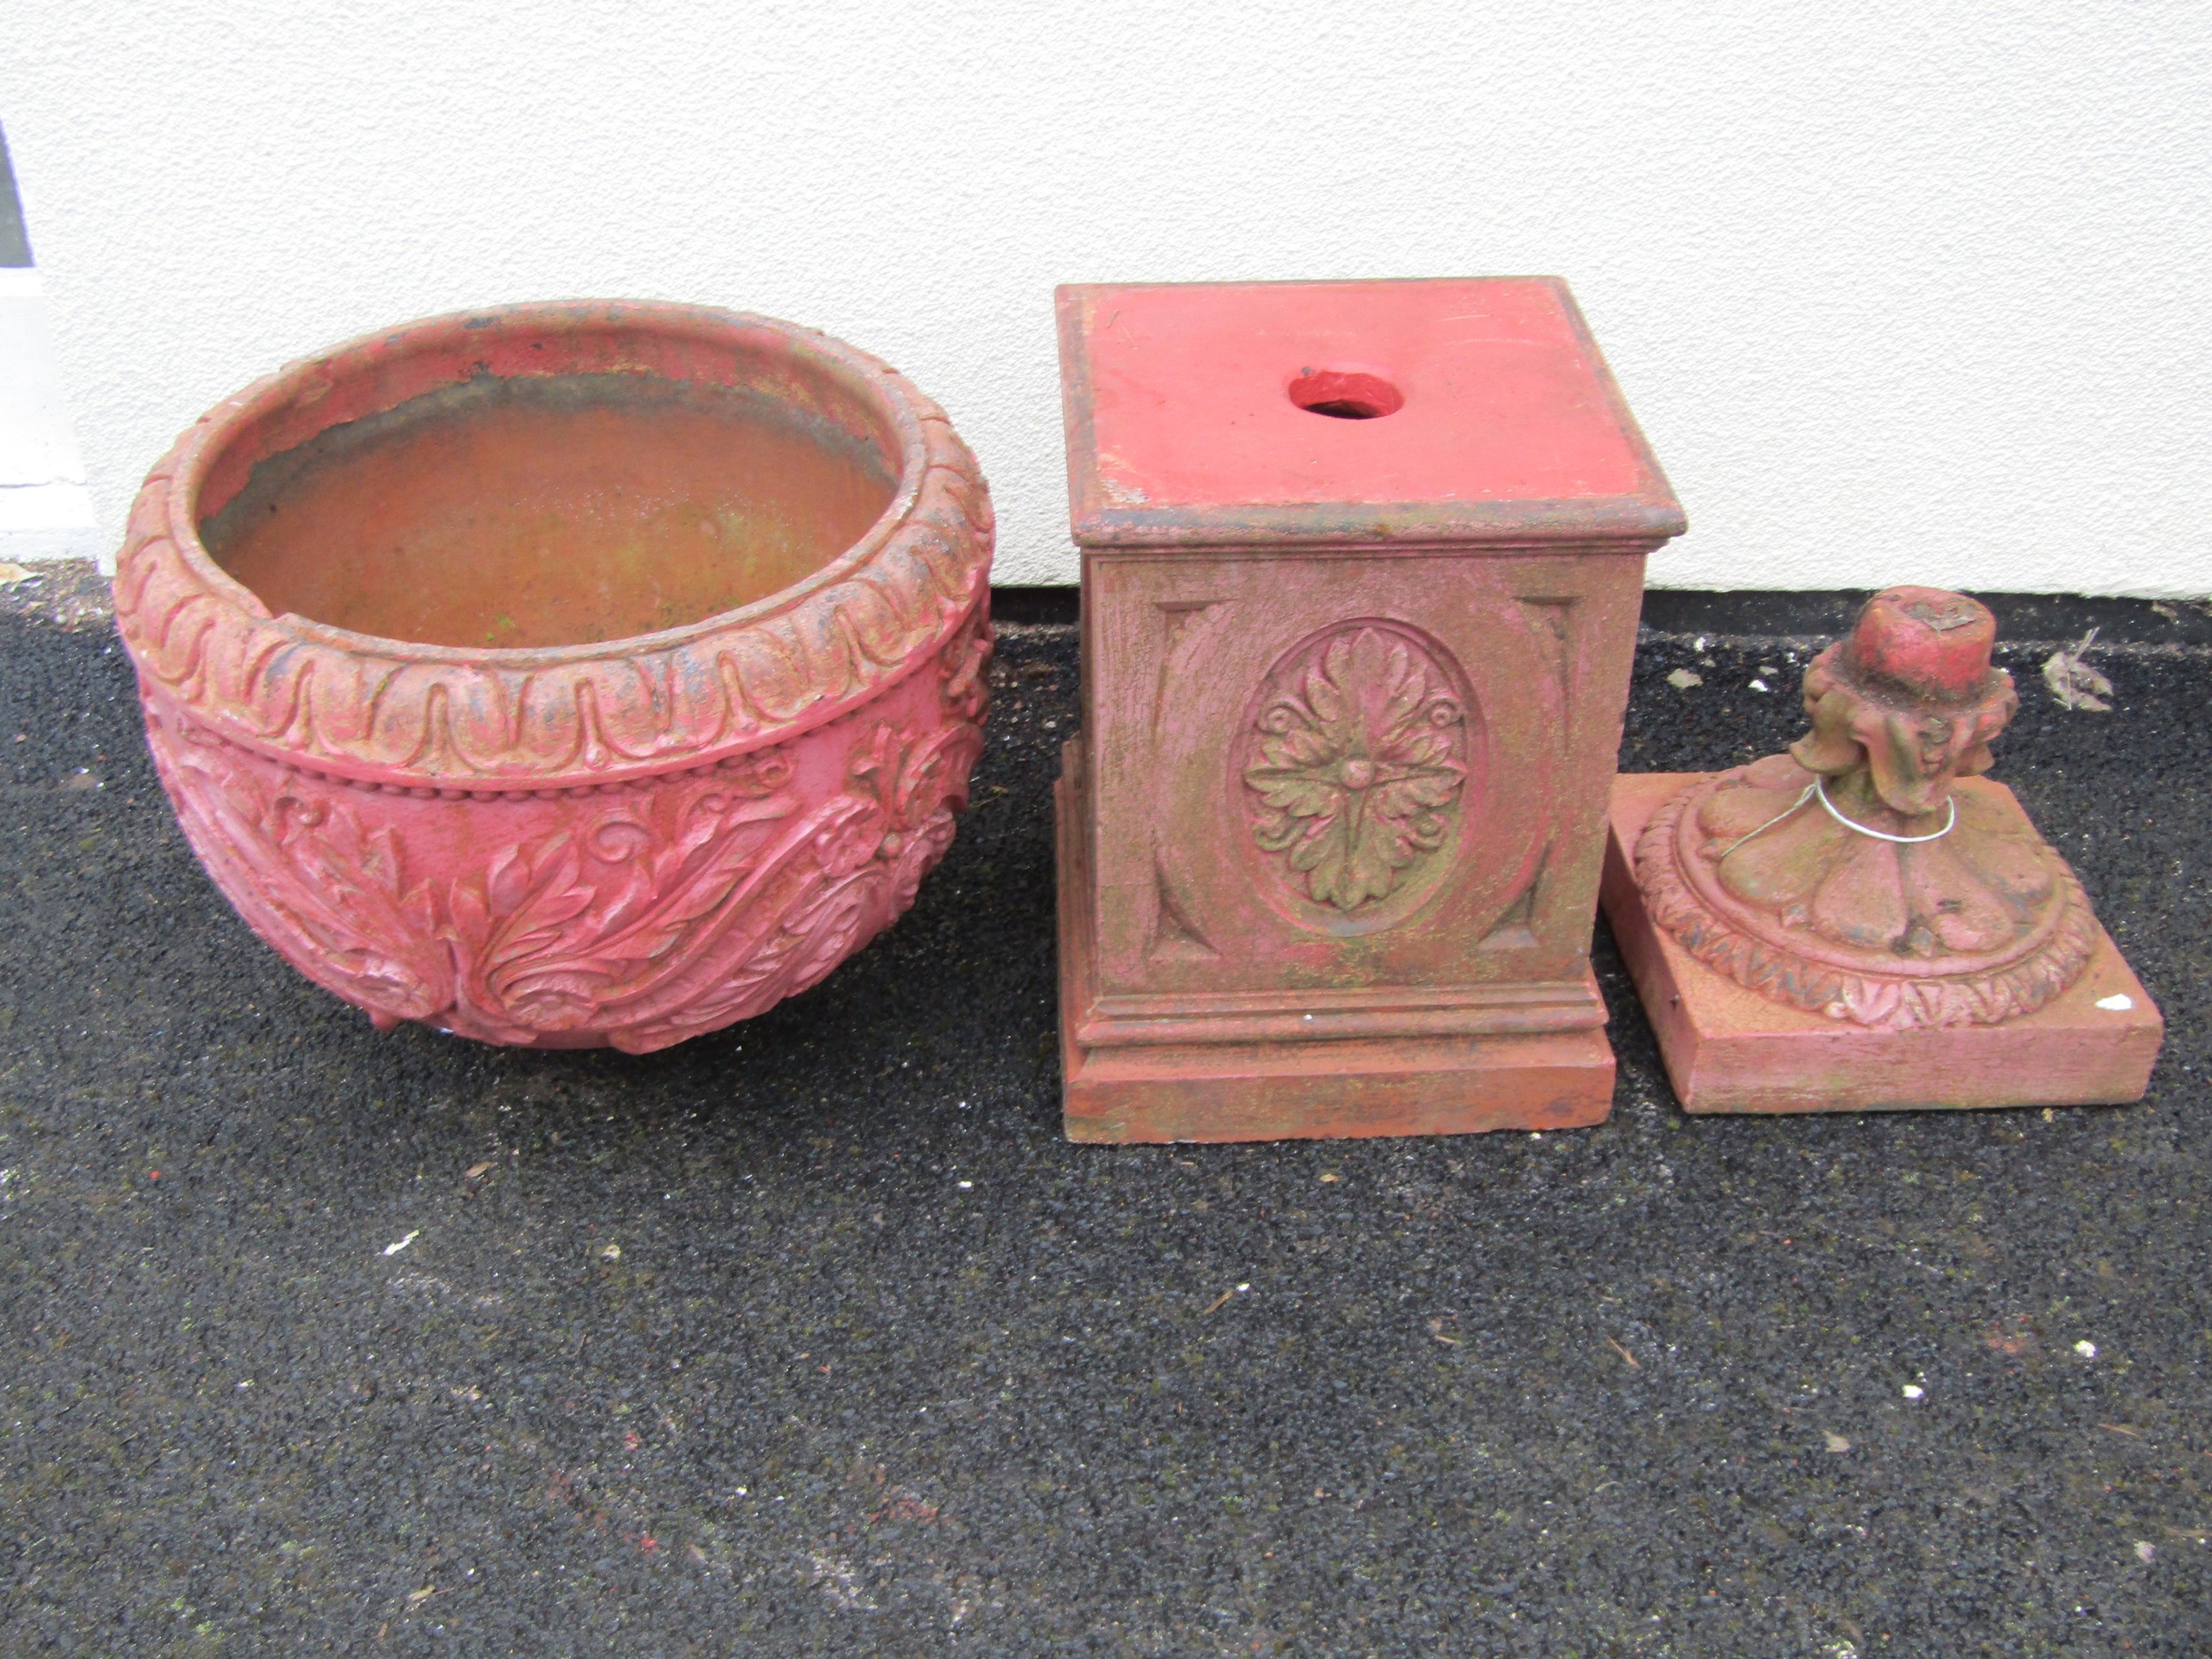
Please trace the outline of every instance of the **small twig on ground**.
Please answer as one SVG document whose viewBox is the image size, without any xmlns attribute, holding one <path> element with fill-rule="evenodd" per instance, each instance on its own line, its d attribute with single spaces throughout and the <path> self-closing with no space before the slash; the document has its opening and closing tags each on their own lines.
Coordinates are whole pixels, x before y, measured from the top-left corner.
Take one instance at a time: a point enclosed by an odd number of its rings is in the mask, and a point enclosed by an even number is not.
<svg viewBox="0 0 2212 1659">
<path fill-rule="evenodd" d="M 2108 679 L 2081 659 L 2095 641 L 2099 630 L 2093 626 L 2079 642 L 2070 647 L 2062 647 L 2044 661 L 2042 674 L 2047 687 L 2063 708 L 2109 712 L 2114 688 Z"/>
</svg>

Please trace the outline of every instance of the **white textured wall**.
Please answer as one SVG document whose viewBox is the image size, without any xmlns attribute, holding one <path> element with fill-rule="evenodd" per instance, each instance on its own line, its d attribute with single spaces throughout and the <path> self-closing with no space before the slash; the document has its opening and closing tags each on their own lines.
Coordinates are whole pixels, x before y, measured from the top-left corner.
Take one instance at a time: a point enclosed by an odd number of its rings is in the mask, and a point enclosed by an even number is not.
<svg viewBox="0 0 2212 1659">
<path fill-rule="evenodd" d="M 226 0 L 224 4 L 15 0 L 0 36 L 0 98 L 58 333 L 65 388 L 108 529 L 173 432 L 238 383 L 295 355 L 403 318 L 502 300 L 569 295 L 653 296 L 733 304 L 818 325 L 891 359 L 944 403 L 983 460 L 1002 511 L 1000 580 L 1069 579 L 1050 291 L 1055 281 L 1557 272 L 1570 277 L 1694 525 L 1653 570 L 1668 585 L 1828 588 L 1909 578 L 1990 589 L 2212 595 L 2212 326 L 2207 115 L 2212 10 L 2200 0 L 1802 0 L 1220 4 L 547 0 L 532 7 L 414 0 Z"/>
</svg>

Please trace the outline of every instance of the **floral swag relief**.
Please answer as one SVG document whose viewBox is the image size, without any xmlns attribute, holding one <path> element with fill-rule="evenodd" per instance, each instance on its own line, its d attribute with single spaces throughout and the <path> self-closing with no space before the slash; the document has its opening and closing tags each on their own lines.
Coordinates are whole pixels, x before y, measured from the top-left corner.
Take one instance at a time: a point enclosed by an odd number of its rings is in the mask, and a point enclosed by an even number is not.
<svg viewBox="0 0 2212 1659">
<path fill-rule="evenodd" d="M 1408 637 L 1386 627 L 1355 625 L 1302 654 L 1302 674 L 1296 661 L 1278 671 L 1256 725 L 1256 743 L 1242 775 L 1256 801 L 1253 834 L 1264 852 L 1280 856 L 1313 902 L 1347 913 L 1392 894 L 1409 867 L 1434 854 L 1446 841 L 1466 772 L 1464 714 L 1444 672 Z"/>
<path fill-rule="evenodd" d="M 273 784 L 264 766 L 197 723 L 171 722 L 149 705 L 153 752 L 191 841 L 259 933 L 317 982 L 366 1008 L 381 1028 L 416 1019 L 461 1035 L 504 1043 L 560 1042 L 564 1033 L 595 1033 L 626 1051 L 648 1052 L 754 1015 L 814 983 L 912 905 L 920 881 L 948 849 L 982 736 L 971 716 L 925 735 L 859 719 L 848 755 L 846 787 L 808 810 L 781 749 L 760 750 L 650 788 L 587 795 L 564 827 L 497 851 L 480 868 L 442 885 L 422 876 L 397 826 L 371 826 L 372 793 L 296 771 Z M 940 659 L 948 712 L 979 711 L 988 627 L 963 631 Z"/>
</svg>

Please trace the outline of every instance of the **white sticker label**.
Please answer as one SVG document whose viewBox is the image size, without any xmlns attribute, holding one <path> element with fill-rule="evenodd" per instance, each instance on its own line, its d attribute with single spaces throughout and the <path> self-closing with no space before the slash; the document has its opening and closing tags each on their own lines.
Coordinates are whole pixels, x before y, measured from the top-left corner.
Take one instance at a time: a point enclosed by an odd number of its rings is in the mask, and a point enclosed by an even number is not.
<svg viewBox="0 0 2212 1659">
<path fill-rule="evenodd" d="M 2124 994 L 2116 994 L 2098 1000 L 2095 1005 L 2098 1009 L 2114 1011 L 2128 1011 L 2134 1006 L 2131 997 Z"/>
</svg>

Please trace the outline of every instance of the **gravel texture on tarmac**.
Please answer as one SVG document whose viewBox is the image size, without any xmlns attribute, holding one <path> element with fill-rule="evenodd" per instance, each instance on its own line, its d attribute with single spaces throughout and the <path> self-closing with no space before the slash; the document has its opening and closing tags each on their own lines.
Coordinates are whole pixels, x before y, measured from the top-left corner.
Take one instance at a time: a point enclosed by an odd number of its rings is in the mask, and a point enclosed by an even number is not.
<svg viewBox="0 0 2212 1659">
<path fill-rule="evenodd" d="M 292 972 L 236 920 L 184 848 L 146 760 L 127 664 L 102 622 L 12 615 L 0 629 L 0 1651 L 9 1655 L 2200 1655 L 2212 1651 L 2212 1107 L 2204 1087 L 2212 947 L 2212 777 L 2203 759 L 2212 650 L 2173 641 L 2093 653 L 2118 690 L 2108 715 L 2060 708 L 2039 676 L 2050 644 L 2008 648 L 2024 705 L 1997 770 L 2067 856 L 2170 1022 L 2150 1100 L 2135 1108 L 1747 1120 L 1686 1118 L 1674 1105 L 1608 935 L 1595 948 L 1622 1064 L 1614 1118 L 1586 1133 L 1202 1148 L 1084 1148 L 1058 1134 L 1049 783 L 1078 706 L 1071 629 L 1009 627 L 975 805 L 912 915 L 820 987 L 740 1028 L 649 1057 L 492 1050 L 410 1027 L 389 1037 Z M 1795 687 L 1810 641 L 1646 633 L 1622 758 L 1630 770 L 1718 767 L 1773 750 L 1801 729 Z"/>
</svg>

